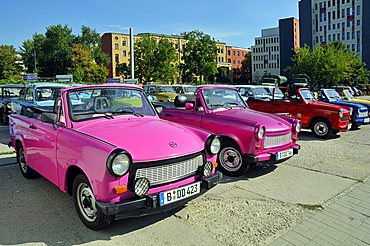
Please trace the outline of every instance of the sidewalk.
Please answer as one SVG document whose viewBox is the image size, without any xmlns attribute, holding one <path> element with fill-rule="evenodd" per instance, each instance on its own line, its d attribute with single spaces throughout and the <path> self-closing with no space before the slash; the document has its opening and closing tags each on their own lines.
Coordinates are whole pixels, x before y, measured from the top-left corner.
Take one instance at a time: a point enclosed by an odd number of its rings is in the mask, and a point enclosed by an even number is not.
<svg viewBox="0 0 370 246">
<path fill-rule="evenodd" d="M 286 234 L 272 242 L 270 245 L 274 246 L 291 245 L 370 245 L 370 179 L 355 187 L 349 192 L 336 200 L 321 211 L 318 212 L 312 217 Z"/>
</svg>

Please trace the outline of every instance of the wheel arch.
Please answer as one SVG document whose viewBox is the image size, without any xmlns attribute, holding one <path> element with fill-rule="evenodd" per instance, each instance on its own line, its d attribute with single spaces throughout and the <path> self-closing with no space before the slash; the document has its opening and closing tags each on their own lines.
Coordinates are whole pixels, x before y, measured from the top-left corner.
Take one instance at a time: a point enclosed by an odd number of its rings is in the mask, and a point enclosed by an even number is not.
<svg viewBox="0 0 370 246">
<path fill-rule="evenodd" d="M 65 179 L 65 184 L 64 186 L 67 193 L 68 194 L 71 196 L 72 196 L 73 190 L 73 183 L 76 177 L 81 174 L 85 175 L 87 177 L 85 173 L 82 169 L 77 166 L 73 165 L 71 165 L 66 172 Z"/>
<path fill-rule="evenodd" d="M 324 116 L 316 116 L 314 117 L 310 120 L 309 127 L 312 128 L 315 121 L 316 122 L 318 120 L 324 120 L 330 123 L 331 128 L 332 127 L 332 123 L 329 118 L 328 118 Z"/>
</svg>

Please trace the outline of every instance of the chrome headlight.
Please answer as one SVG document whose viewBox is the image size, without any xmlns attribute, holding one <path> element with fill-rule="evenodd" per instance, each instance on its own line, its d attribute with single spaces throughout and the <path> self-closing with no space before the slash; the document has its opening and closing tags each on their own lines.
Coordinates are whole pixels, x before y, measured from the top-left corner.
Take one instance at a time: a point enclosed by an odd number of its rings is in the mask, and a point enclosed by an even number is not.
<svg viewBox="0 0 370 246">
<path fill-rule="evenodd" d="M 110 154 L 107 160 L 107 168 L 111 175 L 118 177 L 121 177 L 125 175 L 128 171 L 132 162 L 132 158 L 129 153 L 126 152 L 120 149 L 117 149 Z"/>
<path fill-rule="evenodd" d="M 255 136 L 258 141 L 262 139 L 265 135 L 265 133 L 266 131 L 264 126 L 258 126 L 260 127 L 256 128 L 255 132 Z"/>
<path fill-rule="evenodd" d="M 293 125 L 293 130 L 296 134 L 297 133 L 301 130 L 301 122 L 300 121 L 296 121 Z"/>
<path fill-rule="evenodd" d="M 218 136 L 214 134 L 212 134 L 206 141 L 206 148 L 207 152 L 211 155 L 217 155 L 221 148 L 221 138 Z"/>
<path fill-rule="evenodd" d="M 6 105 L 7 109 L 11 109 L 11 103 L 7 103 Z"/>
<path fill-rule="evenodd" d="M 341 107 L 339 110 L 339 117 L 343 117 L 343 113 L 344 111 Z"/>
<path fill-rule="evenodd" d="M 146 178 L 139 178 L 135 180 L 134 187 L 134 192 L 137 196 L 142 197 L 147 194 L 148 190 L 149 192 L 150 183 L 148 179 Z"/>
</svg>

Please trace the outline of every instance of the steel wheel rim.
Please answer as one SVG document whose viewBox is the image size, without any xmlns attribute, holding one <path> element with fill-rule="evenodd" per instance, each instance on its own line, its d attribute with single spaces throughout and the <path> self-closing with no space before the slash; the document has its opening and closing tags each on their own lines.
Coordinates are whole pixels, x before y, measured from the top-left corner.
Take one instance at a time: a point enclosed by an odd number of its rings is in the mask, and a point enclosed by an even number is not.
<svg viewBox="0 0 370 246">
<path fill-rule="evenodd" d="M 314 127 L 315 131 L 319 136 L 323 136 L 327 134 L 329 130 L 328 125 L 323 122 L 320 122 L 316 123 Z"/>
<path fill-rule="evenodd" d="M 95 197 L 89 185 L 85 184 L 86 183 L 82 183 L 78 185 L 77 192 L 77 201 L 79 209 L 81 213 L 86 220 L 90 222 L 94 222 L 96 219 L 97 215 L 97 211 L 95 203 L 96 201 Z"/>
<path fill-rule="evenodd" d="M 28 165 L 27 165 L 25 160 L 24 153 L 23 149 L 20 149 L 19 154 L 19 162 L 22 172 L 27 173 L 28 167 Z"/>
<path fill-rule="evenodd" d="M 232 172 L 239 170 L 242 165 L 242 157 L 239 152 L 235 148 L 229 147 L 225 147 L 227 148 L 222 149 L 219 156 L 220 156 L 220 163 L 225 170 Z"/>
</svg>

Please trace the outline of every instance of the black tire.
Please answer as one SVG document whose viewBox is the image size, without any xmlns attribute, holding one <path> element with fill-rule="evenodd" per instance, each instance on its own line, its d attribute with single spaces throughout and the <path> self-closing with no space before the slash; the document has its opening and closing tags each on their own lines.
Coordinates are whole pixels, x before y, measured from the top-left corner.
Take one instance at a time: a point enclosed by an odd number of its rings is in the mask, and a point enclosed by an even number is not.
<svg viewBox="0 0 370 246">
<path fill-rule="evenodd" d="M 314 120 L 311 125 L 311 130 L 317 137 L 322 138 L 328 138 L 332 135 L 333 131 L 331 123 L 326 119 L 324 118 L 320 118 Z"/>
<path fill-rule="evenodd" d="M 0 109 L 0 120 L 2 125 L 6 125 L 5 124 L 4 118 L 5 119 L 4 117 L 4 113 L 2 109 Z"/>
<path fill-rule="evenodd" d="M 40 176 L 37 172 L 30 167 L 28 165 L 25 160 L 25 156 L 23 147 L 21 146 L 20 145 L 17 149 L 17 162 L 19 166 L 21 173 L 24 177 L 28 179 L 32 179 L 39 178 Z"/>
<path fill-rule="evenodd" d="M 235 177 L 243 175 L 245 172 L 249 170 L 250 165 L 251 164 L 244 160 L 241 152 L 239 147 L 235 144 L 229 141 L 224 141 L 221 149 L 218 155 L 218 160 L 219 166 L 218 166 L 221 172 L 226 175 Z"/>
<path fill-rule="evenodd" d="M 78 215 L 84 225 L 93 230 L 99 230 L 105 228 L 110 225 L 113 220 L 113 216 L 108 216 L 102 213 L 100 208 L 96 206 L 95 201 L 96 201 L 90 184 L 87 178 L 84 174 L 80 174 L 76 176 L 76 177 L 73 183 L 73 199 L 75 208 Z"/>
</svg>

